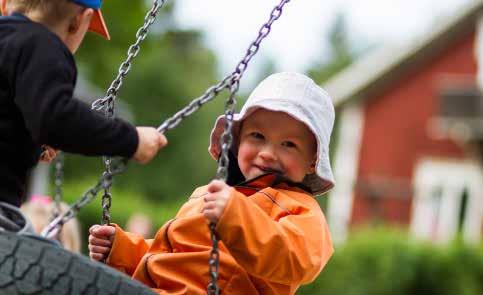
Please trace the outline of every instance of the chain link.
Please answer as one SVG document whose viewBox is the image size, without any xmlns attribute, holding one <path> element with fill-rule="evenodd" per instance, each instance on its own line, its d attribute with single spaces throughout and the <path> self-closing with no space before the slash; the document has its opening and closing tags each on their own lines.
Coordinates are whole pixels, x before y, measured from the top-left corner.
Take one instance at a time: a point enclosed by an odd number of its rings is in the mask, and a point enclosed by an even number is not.
<svg viewBox="0 0 483 295">
<path fill-rule="evenodd" d="M 105 97 L 95 100 L 92 104 L 92 109 L 99 111 L 111 105 L 116 98 L 119 90 L 122 86 L 124 77 L 128 74 L 131 68 L 133 59 L 139 54 L 141 47 L 140 48 L 141 43 L 145 40 L 149 31 L 150 26 L 155 22 L 157 15 L 161 7 L 165 4 L 166 0 L 154 0 L 153 4 L 151 8 L 145 16 L 144 22 L 143 26 L 139 28 L 136 34 L 136 39 L 135 43 L 130 46 L 127 53 L 127 57 L 125 61 L 121 63 L 119 68 L 117 77 L 113 81 L 107 91 Z"/>
<path fill-rule="evenodd" d="M 212 243 L 212 249 L 210 253 L 209 266 L 209 272 L 211 280 L 207 287 L 207 294 L 214 294 L 219 295 L 219 289 L 217 285 L 217 282 L 219 270 L 219 257 L 218 242 L 218 238 L 216 232 L 216 223 L 210 223 L 209 228 L 210 228 L 210 232 Z"/>
<path fill-rule="evenodd" d="M 62 152 L 59 152 L 56 157 L 54 162 L 55 164 L 55 178 L 54 185 L 55 183 L 54 203 L 55 205 L 53 210 L 53 214 L 51 218 L 52 220 L 59 216 L 61 212 L 61 204 L 63 197 L 62 184 L 63 186 L 63 172 L 64 160 L 64 156 Z"/>
<path fill-rule="evenodd" d="M 111 163 L 112 159 L 109 157 L 104 157 L 105 168 L 105 172 L 103 174 L 103 179 L 102 186 L 104 190 L 104 193 L 101 200 L 102 212 L 102 219 L 101 223 L 104 225 L 109 225 L 111 220 L 110 217 L 110 210 L 112 202 L 112 196 L 110 190 L 112 183 L 112 178 Z"/>
</svg>

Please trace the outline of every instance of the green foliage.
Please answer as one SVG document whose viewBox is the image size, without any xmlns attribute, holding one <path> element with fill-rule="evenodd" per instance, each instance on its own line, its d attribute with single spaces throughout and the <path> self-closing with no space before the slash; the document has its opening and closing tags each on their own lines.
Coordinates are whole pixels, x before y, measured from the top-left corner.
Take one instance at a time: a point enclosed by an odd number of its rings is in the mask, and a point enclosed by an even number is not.
<svg viewBox="0 0 483 295">
<path fill-rule="evenodd" d="M 356 56 L 353 52 L 349 40 L 346 21 L 343 14 L 339 14 L 334 23 L 329 34 L 330 54 L 329 61 L 325 62 L 320 62 L 308 70 L 309 74 L 317 83 L 321 84 L 327 81 L 332 77 L 351 64 L 355 60 Z"/>
<path fill-rule="evenodd" d="M 447 246 L 436 246 L 411 240 L 403 233 L 380 230 L 376 231 L 364 231 L 353 237 L 343 246 L 337 248 L 333 256 L 315 282 L 301 288 L 298 294 L 314 294 L 383 295 L 387 294 L 396 295 L 423 294 L 428 295 L 450 295 L 459 294 L 472 295 L 483 294 L 483 245 L 472 247 L 456 242 Z"/>
</svg>

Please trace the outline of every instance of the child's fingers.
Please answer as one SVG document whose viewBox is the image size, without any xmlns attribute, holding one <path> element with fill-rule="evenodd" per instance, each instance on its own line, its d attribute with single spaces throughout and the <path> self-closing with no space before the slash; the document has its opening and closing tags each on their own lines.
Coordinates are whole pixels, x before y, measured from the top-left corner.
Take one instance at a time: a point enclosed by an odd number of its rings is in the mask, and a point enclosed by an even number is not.
<svg viewBox="0 0 483 295">
<path fill-rule="evenodd" d="M 103 254 L 95 253 L 90 253 L 89 255 L 93 261 L 94 260 L 99 261 L 103 259 L 104 257 L 104 255 Z"/>
<path fill-rule="evenodd" d="M 213 201 L 209 201 L 211 202 L 205 202 L 204 206 L 203 207 L 203 211 L 206 210 L 215 209 L 217 207 L 217 203 Z"/>
<path fill-rule="evenodd" d="M 96 236 L 90 235 L 89 236 L 89 244 L 90 244 L 98 246 L 111 246 L 112 244 L 110 240 L 106 238 L 104 239 L 94 237 Z"/>
<path fill-rule="evenodd" d="M 225 182 L 224 182 L 220 180 L 213 180 L 208 184 L 207 190 L 211 193 L 217 192 L 221 190 L 226 186 Z"/>
<path fill-rule="evenodd" d="M 104 226 L 98 225 L 94 225 L 89 229 L 89 233 L 94 236 L 98 238 L 111 238 L 115 233 L 115 228 L 111 226 L 102 225 Z"/>
<path fill-rule="evenodd" d="M 90 253 L 97 253 L 106 254 L 110 252 L 111 248 L 109 247 L 98 246 L 92 245 L 90 245 L 88 246 Z"/>
<path fill-rule="evenodd" d="M 50 149 L 49 148 L 48 153 L 50 160 L 53 160 L 56 156 L 57 154 L 55 150 L 54 149 Z"/>
<path fill-rule="evenodd" d="M 96 224 L 94 225 L 92 225 L 89 229 L 89 233 L 92 234 L 97 227 L 100 227 L 100 225 Z"/>
<path fill-rule="evenodd" d="M 216 201 L 218 198 L 218 196 L 214 193 L 208 193 L 210 194 L 206 194 L 203 198 L 205 202 L 205 203 L 210 202 Z"/>
<path fill-rule="evenodd" d="M 46 163 L 48 163 L 50 160 L 48 158 L 47 152 L 43 152 L 40 156 L 40 161 Z"/>
<path fill-rule="evenodd" d="M 219 217 L 218 211 L 215 209 L 205 209 L 204 211 L 203 209 L 203 214 L 206 219 L 211 222 L 215 222 L 216 223 L 218 221 Z"/>
</svg>

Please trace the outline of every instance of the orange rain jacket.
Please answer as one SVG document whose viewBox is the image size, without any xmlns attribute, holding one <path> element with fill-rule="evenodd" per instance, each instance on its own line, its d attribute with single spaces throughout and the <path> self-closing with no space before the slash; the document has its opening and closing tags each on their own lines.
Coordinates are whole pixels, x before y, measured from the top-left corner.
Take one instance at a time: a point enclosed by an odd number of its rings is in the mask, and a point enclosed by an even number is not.
<svg viewBox="0 0 483 295">
<path fill-rule="evenodd" d="M 220 258 L 218 285 L 222 294 L 294 294 L 300 285 L 314 280 L 327 262 L 333 252 L 332 244 L 327 224 L 317 201 L 303 190 L 284 183 L 275 184 L 273 175 L 266 175 L 242 186 L 237 186 L 232 189 L 232 194 L 217 225 L 217 232 L 221 240 L 219 244 Z M 146 240 L 137 235 L 125 232 L 117 226 L 112 249 L 107 260 L 108 264 L 144 283 L 160 294 L 206 294 L 206 287 L 210 279 L 208 263 L 211 249 L 211 240 L 207 221 L 201 213 L 204 201 L 202 196 L 206 194 L 206 187 L 200 187 L 195 190 L 189 199 L 181 208 L 175 218 L 166 223 L 157 233 L 154 239 Z M 270 183 L 274 187 L 265 187 Z"/>
</svg>

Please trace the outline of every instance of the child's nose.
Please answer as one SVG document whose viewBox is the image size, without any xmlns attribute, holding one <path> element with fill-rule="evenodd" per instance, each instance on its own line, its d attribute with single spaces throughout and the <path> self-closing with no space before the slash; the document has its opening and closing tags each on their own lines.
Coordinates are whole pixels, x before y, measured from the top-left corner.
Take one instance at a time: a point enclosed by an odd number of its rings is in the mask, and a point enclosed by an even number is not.
<svg viewBox="0 0 483 295">
<path fill-rule="evenodd" d="M 277 159 L 276 153 L 274 148 L 270 145 L 265 145 L 264 148 L 263 146 L 259 152 L 259 156 L 264 160 L 269 161 L 273 161 Z"/>
</svg>

